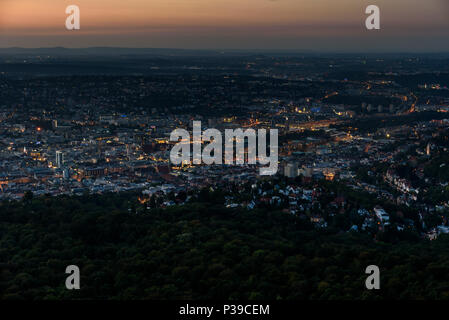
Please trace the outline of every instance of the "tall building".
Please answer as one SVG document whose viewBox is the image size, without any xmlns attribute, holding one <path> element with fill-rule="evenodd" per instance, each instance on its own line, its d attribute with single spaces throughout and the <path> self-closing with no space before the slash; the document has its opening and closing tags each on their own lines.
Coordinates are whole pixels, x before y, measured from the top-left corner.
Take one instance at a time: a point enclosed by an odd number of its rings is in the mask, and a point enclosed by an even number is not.
<svg viewBox="0 0 449 320">
<path fill-rule="evenodd" d="M 65 168 L 63 171 L 63 179 L 68 180 L 70 178 L 70 174 L 69 169 Z"/>
<path fill-rule="evenodd" d="M 131 146 L 128 144 L 126 144 L 126 150 L 128 162 L 129 161 L 133 160 L 131 158 Z"/>
<path fill-rule="evenodd" d="M 64 162 L 64 155 L 62 151 L 56 151 L 56 165 L 59 169 L 60 168 L 63 166 Z"/>
<path fill-rule="evenodd" d="M 298 176 L 298 167 L 297 163 L 289 163 L 285 165 L 284 170 L 284 175 L 289 178 L 293 178 Z"/>
</svg>

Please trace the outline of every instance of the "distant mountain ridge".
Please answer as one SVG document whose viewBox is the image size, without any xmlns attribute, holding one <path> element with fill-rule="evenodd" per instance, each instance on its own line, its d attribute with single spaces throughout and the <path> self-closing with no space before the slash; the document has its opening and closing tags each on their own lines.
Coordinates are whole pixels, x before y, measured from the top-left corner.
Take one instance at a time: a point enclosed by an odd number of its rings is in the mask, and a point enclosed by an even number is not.
<svg viewBox="0 0 449 320">
<path fill-rule="evenodd" d="M 219 51 L 209 50 L 196 50 L 182 49 L 160 48 L 136 48 L 114 47 L 98 47 L 76 48 L 57 47 L 35 48 L 9 47 L 11 48 L 0 48 L 0 54 L 35 54 L 58 55 L 155 55 L 153 54 L 162 55 L 192 55 L 211 54 L 215 55 L 220 53 Z"/>
<path fill-rule="evenodd" d="M 28 48 L 18 47 L 0 48 L 0 55 L 42 55 L 65 56 L 166 56 L 221 56 L 225 55 L 230 56 L 259 55 L 288 56 L 323 56 L 328 57 L 337 55 L 352 56 L 362 56 L 403 57 L 429 56 L 449 59 L 449 52 L 432 53 L 394 52 L 387 52 L 383 53 L 379 52 L 366 53 L 360 52 L 322 52 L 311 50 L 294 50 L 272 49 L 268 50 L 260 49 L 195 49 L 167 48 L 139 48 L 117 47 L 97 47 L 75 48 L 59 47 Z"/>
</svg>

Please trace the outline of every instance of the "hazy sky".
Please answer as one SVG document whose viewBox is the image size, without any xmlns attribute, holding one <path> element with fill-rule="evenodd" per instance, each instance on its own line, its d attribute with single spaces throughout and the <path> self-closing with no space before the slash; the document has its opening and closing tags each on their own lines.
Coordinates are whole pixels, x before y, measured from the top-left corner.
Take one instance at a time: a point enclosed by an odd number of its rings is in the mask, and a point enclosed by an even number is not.
<svg viewBox="0 0 449 320">
<path fill-rule="evenodd" d="M 78 47 L 101 46 L 227 49 L 284 49 L 338 51 L 449 51 L 449 0 L 240 0 L 50 0 L 0 0 L 0 47 L 20 46 L 25 47 L 42 47 L 55 46 Z M 381 31 L 367 31 L 364 26 L 366 6 L 370 4 L 377 4 L 381 10 Z M 68 32 L 65 28 L 65 8 L 72 4 L 79 5 L 81 12 L 81 30 Z"/>
</svg>

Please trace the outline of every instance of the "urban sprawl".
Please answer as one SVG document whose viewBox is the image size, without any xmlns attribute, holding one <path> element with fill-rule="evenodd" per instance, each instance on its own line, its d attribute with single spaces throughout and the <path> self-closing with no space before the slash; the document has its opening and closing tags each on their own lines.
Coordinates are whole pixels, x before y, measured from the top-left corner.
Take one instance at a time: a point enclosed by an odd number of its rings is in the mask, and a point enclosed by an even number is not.
<svg viewBox="0 0 449 320">
<path fill-rule="evenodd" d="M 366 232 L 375 236 L 386 228 L 398 232 L 417 232 L 424 238 L 435 239 L 440 233 L 449 233 L 449 100 L 447 59 L 439 57 L 380 57 L 346 56 L 336 57 L 314 56 L 222 55 L 218 54 L 203 57 L 177 56 L 148 57 L 132 60 L 126 70 L 118 70 L 115 61 L 108 61 L 89 74 L 85 57 L 69 63 L 62 57 L 43 55 L 1 56 L 0 89 L 0 199 L 4 201 L 20 200 L 24 197 L 79 195 L 87 193 L 134 192 L 145 210 L 178 205 L 201 198 L 205 191 L 223 194 L 223 204 L 231 208 L 240 206 L 254 211 L 259 207 L 275 208 L 286 214 L 297 215 L 320 228 L 335 228 L 343 232 Z M 260 176 L 259 165 L 209 165 L 184 162 L 180 165 L 170 164 L 170 151 L 175 143 L 169 139 L 172 131 L 179 128 L 192 132 L 192 121 L 201 121 L 203 129 L 279 129 L 279 170 L 275 176 Z M 35 71 L 24 74 L 22 68 Z"/>
</svg>

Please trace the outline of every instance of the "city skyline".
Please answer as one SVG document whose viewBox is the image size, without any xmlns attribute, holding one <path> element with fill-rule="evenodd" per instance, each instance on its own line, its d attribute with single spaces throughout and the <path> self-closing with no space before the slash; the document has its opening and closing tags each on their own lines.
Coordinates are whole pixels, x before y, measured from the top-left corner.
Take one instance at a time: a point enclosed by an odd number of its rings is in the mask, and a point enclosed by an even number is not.
<svg viewBox="0 0 449 320">
<path fill-rule="evenodd" d="M 438 14 L 421 7 L 408 7 L 395 19 L 399 7 L 381 5 L 381 30 L 366 30 L 364 4 L 325 7 L 335 13 L 318 18 L 318 8 L 328 2 L 319 0 L 304 7 L 302 23 L 295 21 L 296 7 L 291 0 L 264 1 L 265 9 L 232 16 L 228 4 L 206 6 L 201 15 L 197 10 L 205 0 L 192 0 L 192 12 L 167 10 L 182 0 L 153 1 L 173 16 L 154 15 L 154 25 L 146 24 L 148 4 L 136 11 L 128 2 L 122 16 L 117 2 L 111 2 L 107 19 L 94 8 L 100 1 L 77 3 L 81 8 L 81 30 L 66 31 L 65 2 L 48 8 L 44 16 L 40 5 L 20 11 L 28 0 L 5 1 L 0 6 L 0 288 L 0 300 L 51 301 L 118 301 L 139 300 L 163 306 L 162 314 L 185 316 L 234 316 L 225 307 L 237 302 L 244 315 L 262 315 L 262 308 L 239 301 L 267 301 L 263 312 L 276 303 L 291 304 L 294 315 L 302 301 L 351 300 L 449 300 L 449 100 L 449 50 L 443 54 L 447 39 L 443 9 Z M 212 313 L 185 311 L 176 300 L 206 305 L 207 301 L 232 301 Z M 237 49 L 198 50 L 212 47 Z M 202 15 L 202 21 L 187 20 Z M 187 47 L 193 50 L 157 47 Z M 8 5 L 9 16 L 1 16 Z M 277 307 L 270 311 L 277 319 Z"/>
</svg>

